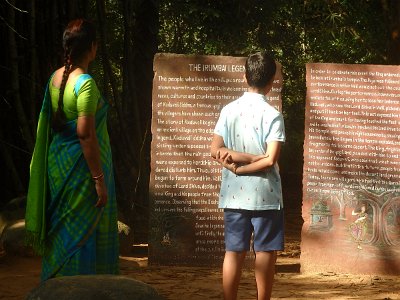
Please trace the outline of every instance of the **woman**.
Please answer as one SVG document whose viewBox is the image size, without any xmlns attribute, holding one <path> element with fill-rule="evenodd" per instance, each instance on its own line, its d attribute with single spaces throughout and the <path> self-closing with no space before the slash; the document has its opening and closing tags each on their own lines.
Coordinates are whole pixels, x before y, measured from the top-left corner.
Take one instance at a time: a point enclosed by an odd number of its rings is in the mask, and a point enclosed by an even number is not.
<svg viewBox="0 0 400 300">
<path fill-rule="evenodd" d="M 111 151 L 106 122 L 108 104 L 102 98 L 94 80 L 87 74 L 89 63 L 95 59 L 97 49 L 95 28 L 92 23 L 82 19 L 70 21 L 63 35 L 64 59 L 64 66 L 54 72 L 48 83 L 39 119 L 36 144 L 31 163 L 31 175 L 29 184 L 26 217 L 26 224 L 28 243 L 43 257 L 42 268 L 42 280 L 60 276 L 84 274 L 115 274 L 119 272 L 118 261 L 118 240 L 117 213 Z"/>
</svg>

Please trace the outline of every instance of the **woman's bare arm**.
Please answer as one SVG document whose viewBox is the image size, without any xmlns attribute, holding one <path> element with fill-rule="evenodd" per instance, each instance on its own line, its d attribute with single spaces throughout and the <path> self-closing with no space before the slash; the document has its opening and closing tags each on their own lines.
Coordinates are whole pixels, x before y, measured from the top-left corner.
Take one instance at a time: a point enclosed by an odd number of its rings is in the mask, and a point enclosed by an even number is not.
<svg viewBox="0 0 400 300">
<path fill-rule="evenodd" d="M 93 178 L 99 177 L 95 182 L 96 191 L 99 198 L 96 204 L 97 207 L 103 207 L 107 202 L 107 190 L 106 186 L 103 175 L 104 176 L 101 163 L 100 153 L 100 149 L 96 133 L 95 126 L 95 120 L 94 116 L 79 116 L 77 122 L 77 134 L 82 148 L 83 154 L 88 165 L 90 171 Z"/>
</svg>

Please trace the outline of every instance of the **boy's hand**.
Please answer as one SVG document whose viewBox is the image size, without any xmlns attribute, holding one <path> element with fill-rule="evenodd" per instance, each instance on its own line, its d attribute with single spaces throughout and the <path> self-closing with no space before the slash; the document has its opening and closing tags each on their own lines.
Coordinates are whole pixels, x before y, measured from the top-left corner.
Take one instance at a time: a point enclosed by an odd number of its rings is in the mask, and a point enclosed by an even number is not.
<svg viewBox="0 0 400 300">
<path fill-rule="evenodd" d="M 237 164 L 232 160 L 232 156 L 228 153 L 230 152 L 225 152 L 222 156 L 219 150 L 216 155 L 216 159 L 222 166 L 226 168 L 232 172 L 236 174 Z"/>
</svg>

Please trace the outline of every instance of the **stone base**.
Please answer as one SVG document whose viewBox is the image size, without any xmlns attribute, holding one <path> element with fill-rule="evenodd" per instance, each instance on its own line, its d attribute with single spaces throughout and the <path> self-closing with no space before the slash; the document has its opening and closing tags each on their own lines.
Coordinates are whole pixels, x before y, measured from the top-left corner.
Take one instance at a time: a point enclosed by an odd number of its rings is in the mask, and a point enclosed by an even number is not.
<svg viewBox="0 0 400 300">
<path fill-rule="evenodd" d="M 341 273 L 371 275 L 400 275 L 400 250 L 398 246 L 358 244 L 350 239 L 346 240 L 346 232 L 338 228 L 328 231 L 308 230 L 303 227 L 301 242 L 301 254 L 300 258 L 301 268 L 301 273 Z"/>
</svg>

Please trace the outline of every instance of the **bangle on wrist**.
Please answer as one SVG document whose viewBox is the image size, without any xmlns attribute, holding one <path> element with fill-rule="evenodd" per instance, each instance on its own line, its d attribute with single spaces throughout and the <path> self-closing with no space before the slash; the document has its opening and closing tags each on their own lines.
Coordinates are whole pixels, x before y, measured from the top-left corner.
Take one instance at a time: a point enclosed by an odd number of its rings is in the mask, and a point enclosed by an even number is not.
<svg viewBox="0 0 400 300">
<path fill-rule="evenodd" d="M 238 167 L 234 166 L 233 169 L 233 173 L 237 175 L 237 172 L 236 174 L 237 170 Z"/>
<path fill-rule="evenodd" d="M 99 174 L 101 175 L 94 176 L 91 178 L 95 181 L 97 181 L 103 178 L 104 177 L 104 173 Z"/>
</svg>

